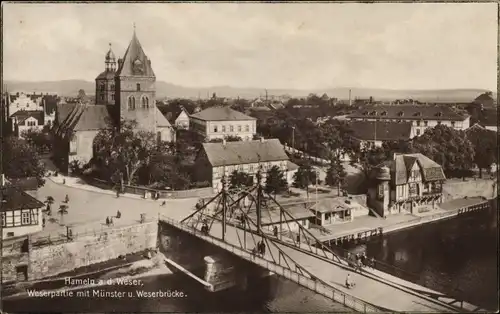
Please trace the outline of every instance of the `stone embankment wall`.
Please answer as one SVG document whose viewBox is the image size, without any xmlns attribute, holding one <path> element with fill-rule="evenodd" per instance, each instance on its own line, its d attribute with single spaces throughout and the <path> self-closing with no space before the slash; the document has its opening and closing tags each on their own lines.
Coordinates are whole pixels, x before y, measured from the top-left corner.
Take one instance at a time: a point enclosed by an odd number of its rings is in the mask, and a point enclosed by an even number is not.
<svg viewBox="0 0 500 314">
<path fill-rule="evenodd" d="M 481 196 L 489 199 L 493 198 L 497 196 L 497 183 L 495 180 L 479 179 L 475 180 L 470 178 L 466 181 L 454 180 L 450 180 L 446 182 L 443 186 L 443 201 L 448 201 L 452 199 L 458 199 L 466 197 L 474 197 Z"/>
<path fill-rule="evenodd" d="M 156 248 L 157 241 L 158 225 L 157 221 L 153 221 L 104 231 L 80 236 L 72 241 L 56 244 L 39 246 L 33 245 L 30 254 L 30 274 L 29 279 L 34 280 L 63 273 L 85 266 L 98 263 L 117 258 L 121 255 L 125 255 L 142 251 L 151 248 Z"/>
<path fill-rule="evenodd" d="M 29 240 L 27 236 L 17 238 L 4 240 L 2 244 L 2 264 L 1 262 L 2 280 L 4 282 L 11 282 L 17 280 L 18 273 L 22 268 L 26 268 L 26 276 L 28 275 L 29 269 Z"/>
</svg>

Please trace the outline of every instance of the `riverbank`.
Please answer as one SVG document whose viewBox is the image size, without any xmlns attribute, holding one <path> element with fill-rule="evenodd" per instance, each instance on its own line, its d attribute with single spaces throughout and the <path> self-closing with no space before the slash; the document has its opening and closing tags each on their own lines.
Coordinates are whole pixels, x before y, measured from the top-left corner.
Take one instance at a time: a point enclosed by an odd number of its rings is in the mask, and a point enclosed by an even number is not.
<svg viewBox="0 0 500 314">
<path fill-rule="evenodd" d="M 325 228 L 327 230 L 312 229 L 309 231 L 320 241 L 330 245 L 350 241 L 365 239 L 421 225 L 455 217 L 459 215 L 465 214 L 473 210 L 487 210 L 490 206 L 491 201 L 483 197 L 473 197 L 465 199 L 459 199 L 453 200 L 440 204 L 438 208 L 435 208 L 423 213 L 415 214 L 404 213 L 391 215 L 385 218 L 379 218 L 367 215 L 363 216 L 355 217 L 354 221 L 331 225 Z"/>
</svg>

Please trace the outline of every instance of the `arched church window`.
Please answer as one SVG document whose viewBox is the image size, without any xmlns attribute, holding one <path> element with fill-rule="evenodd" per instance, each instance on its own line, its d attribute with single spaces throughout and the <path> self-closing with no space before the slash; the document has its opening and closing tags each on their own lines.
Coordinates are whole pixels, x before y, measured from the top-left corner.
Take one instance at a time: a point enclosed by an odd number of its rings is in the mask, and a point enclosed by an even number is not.
<svg viewBox="0 0 500 314">
<path fill-rule="evenodd" d="M 149 100 L 147 96 L 143 96 L 142 99 L 142 108 L 149 108 Z"/>
<path fill-rule="evenodd" d="M 135 98 L 134 96 L 130 96 L 128 99 L 128 109 L 130 110 L 134 110 L 135 108 Z"/>
<path fill-rule="evenodd" d="M 139 83 L 137 83 L 136 87 L 137 91 L 140 91 L 141 89 L 141 87 Z"/>
</svg>

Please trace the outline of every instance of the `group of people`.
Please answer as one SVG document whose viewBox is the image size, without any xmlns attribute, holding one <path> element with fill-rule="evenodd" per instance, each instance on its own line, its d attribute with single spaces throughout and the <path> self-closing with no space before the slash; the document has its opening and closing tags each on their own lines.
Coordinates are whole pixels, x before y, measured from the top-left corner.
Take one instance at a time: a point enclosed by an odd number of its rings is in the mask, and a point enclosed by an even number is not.
<svg viewBox="0 0 500 314">
<path fill-rule="evenodd" d="M 109 215 L 106 219 L 106 226 L 110 226 L 113 225 L 114 227 L 113 217 L 109 217 Z M 117 219 L 121 218 L 121 213 L 118 209 L 116 216 Z"/>
<path fill-rule="evenodd" d="M 362 253 L 358 253 L 353 256 L 349 253 L 348 252 L 347 259 L 347 260 L 350 266 L 354 267 L 356 271 L 361 269 L 363 267 L 367 266 L 373 268 L 375 267 L 375 260 L 374 258 L 368 259 L 365 252 Z"/>
<path fill-rule="evenodd" d="M 257 245 L 252 251 L 252 252 L 255 256 L 257 254 L 263 257 L 265 255 L 266 247 L 266 246 L 263 240 L 260 240 L 257 244 Z"/>
</svg>

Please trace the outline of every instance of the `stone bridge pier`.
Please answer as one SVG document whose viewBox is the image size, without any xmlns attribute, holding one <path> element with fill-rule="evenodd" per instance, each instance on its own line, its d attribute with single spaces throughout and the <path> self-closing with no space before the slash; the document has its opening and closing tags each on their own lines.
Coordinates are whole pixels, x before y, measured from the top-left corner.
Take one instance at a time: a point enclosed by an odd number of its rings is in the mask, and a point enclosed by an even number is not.
<svg viewBox="0 0 500 314">
<path fill-rule="evenodd" d="M 196 276 L 212 285 L 208 290 L 214 292 L 236 287 L 239 289 L 245 289 L 262 278 L 271 275 L 269 271 L 255 264 L 249 262 L 231 253 L 209 243 L 186 232 L 180 230 L 160 220 L 158 231 L 158 246 L 159 250 L 165 257 L 178 264 Z"/>
</svg>

